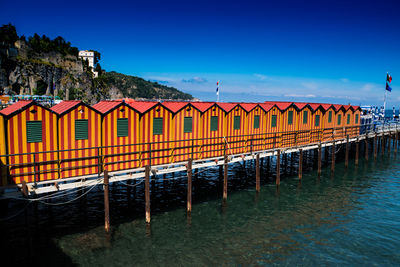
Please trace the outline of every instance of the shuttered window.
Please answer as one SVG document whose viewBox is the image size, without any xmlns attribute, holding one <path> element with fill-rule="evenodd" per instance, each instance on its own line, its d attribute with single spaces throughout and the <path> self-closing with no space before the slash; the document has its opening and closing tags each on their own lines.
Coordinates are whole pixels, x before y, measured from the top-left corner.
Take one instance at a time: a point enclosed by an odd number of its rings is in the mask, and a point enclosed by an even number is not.
<svg viewBox="0 0 400 267">
<path fill-rule="evenodd" d="M 184 133 L 191 133 L 192 131 L 192 117 L 185 117 L 184 120 Z"/>
<path fill-rule="evenodd" d="M 42 142 L 42 121 L 28 121 L 26 122 L 27 134 L 27 142 L 29 143 Z"/>
<path fill-rule="evenodd" d="M 255 129 L 259 129 L 260 125 L 260 117 L 259 115 L 255 115 L 254 118 L 254 127 Z"/>
<path fill-rule="evenodd" d="M 272 128 L 277 126 L 277 115 L 272 115 L 271 120 L 271 126 Z"/>
<path fill-rule="evenodd" d="M 289 111 L 288 114 L 288 125 L 292 125 L 293 123 L 293 111 Z"/>
<path fill-rule="evenodd" d="M 347 124 L 350 124 L 350 114 L 348 114 L 347 117 Z"/>
<path fill-rule="evenodd" d="M 210 125 L 210 130 L 213 131 L 217 131 L 218 129 L 218 116 L 211 116 Z"/>
<path fill-rule="evenodd" d="M 128 136 L 128 119 L 126 118 L 119 118 L 121 119 L 117 119 L 117 137 L 124 137 Z"/>
<path fill-rule="evenodd" d="M 240 116 L 234 116 L 234 130 L 236 130 L 240 129 Z"/>
<path fill-rule="evenodd" d="M 358 124 L 359 119 L 359 115 L 357 113 L 355 116 L 355 124 Z"/>
<path fill-rule="evenodd" d="M 315 127 L 319 127 L 320 123 L 320 115 L 316 115 L 315 118 Z"/>
<path fill-rule="evenodd" d="M 75 120 L 75 139 L 78 140 L 84 140 L 88 139 L 88 120 Z"/>
<path fill-rule="evenodd" d="M 328 123 L 331 123 L 332 121 L 332 111 L 329 111 L 328 116 Z"/>
<path fill-rule="evenodd" d="M 163 118 L 153 118 L 153 135 L 159 135 L 163 134 Z"/>
<path fill-rule="evenodd" d="M 307 111 L 303 111 L 303 124 L 307 124 L 308 116 L 308 112 Z"/>
<path fill-rule="evenodd" d="M 340 125 L 341 123 L 341 114 L 339 114 L 338 117 L 338 123 L 336 124 Z"/>
</svg>

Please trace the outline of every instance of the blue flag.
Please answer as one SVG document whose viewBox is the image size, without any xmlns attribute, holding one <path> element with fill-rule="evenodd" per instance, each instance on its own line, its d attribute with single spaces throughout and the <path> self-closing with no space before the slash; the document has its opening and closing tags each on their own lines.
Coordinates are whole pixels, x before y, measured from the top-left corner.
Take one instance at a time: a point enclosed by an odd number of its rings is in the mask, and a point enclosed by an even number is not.
<svg viewBox="0 0 400 267">
<path fill-rule="evenodd" d="M 392 89 L 386 81 L 386 90 L 390 92 L 392 91 Z"/>
</svg>

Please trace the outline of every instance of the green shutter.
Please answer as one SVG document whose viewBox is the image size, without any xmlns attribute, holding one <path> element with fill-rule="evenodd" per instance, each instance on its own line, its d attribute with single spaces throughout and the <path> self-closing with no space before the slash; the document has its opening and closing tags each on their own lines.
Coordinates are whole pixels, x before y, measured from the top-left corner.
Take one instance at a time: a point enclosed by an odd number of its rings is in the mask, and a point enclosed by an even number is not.
<svg viewBox="0 0 400 267">
<path fill-rule="evenodd" d="M 153 118 L 153 135 L 159 135 L 163 134 L 163 118 Z"/>
<path fill-rule="evenodd" d="M 308 112 L 307 111 L 303 111 L 303 124 L 307 124 L 308 116 Z"/>
<path fill-rule="evenodd" d="M 277 115 L 272 115 L 271 120 L 271 127 L 273 128 L 277 126 Z"/>
<path fill-rule="evenodd" d="M 316 115 L 315 118 L 315 127 L 319 127 L 320 121 L 320 115 Z"/>
<path fill-rule="evenodd" d="M 27 134 L 27 142 L 30 143 L 38 142 L 42 142 L 42 121 L 28 121 L 26 122 Z"/>
<path fill-rule="evenodd" d="M 347 124 L 350 124 L 350 114 L 348 114 L 347 117 Z"/>
<path fill-rule="evenodd" d="M 332 111 L 329 111 L 328 116 L 328 123 L 331 123 L 332 121 Z"/>
<path fill-rule="evenodd" d="M 240 116 L 234 116 L 234 130 L 239 130 L 240 128 Z"/>
<path fill-rule="evenodd" d="M 213 131 L 217 131 L 218 129 L 218 117 L 216 116 L 211 116 L 210 126 L 210 130 Z"/>
<path fill-rule="evenodd" d="M 288 114 L 288 125 L 292 125 L 293 123 L 293 111 L 289 111 Z"/>
<path fill-rule="evenodd" d="M 259 115 L 255 115 L 254 118 L 254 128 L 257 129 L 259 128 L 260 124 L 260 116 Z"/>
<path fill-rule="evenodd" d="M 341 114 L 339 114 L 338 117 L 338 123 L 336 124 L 340 125 L 341 123 Z"/>
<path fill-rule="evenodd" d="M 75 139 L 78 140 L 84 140 L 88 139 L 88 120 L 75 120 Z"/>
<path fill-rule="evenodd" d="M 358 124 L 359 116 L 357 113 L 355 116 L 355 124 Z"/>
<path fill-rule="evenodd" d="M 192 117 L 185 117 L 184 120 L 184 133 L 191 133 L 192 131 Z"/>
<path fill-rule="evenodd" d="M 121 119 L 117 119 L 117 137 L 124 137 L 128 136 L 128 119 L 126 118 L 119 118 Z"/>
</svg>

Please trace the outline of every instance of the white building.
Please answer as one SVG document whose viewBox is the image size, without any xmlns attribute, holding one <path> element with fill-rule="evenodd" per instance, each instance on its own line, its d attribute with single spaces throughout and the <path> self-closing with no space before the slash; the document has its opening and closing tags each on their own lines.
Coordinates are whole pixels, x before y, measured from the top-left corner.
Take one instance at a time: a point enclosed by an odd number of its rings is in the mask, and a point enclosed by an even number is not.
<svg viewBox="0 0 400 267">
<path fill-rule="evenodd" d="M 94 73 L 94 77 L 98 77 L 98 73 L 94 71 L 94 52 L 86 50 L 83 50 L 79 51 L 79 58 L 81 58 L 88 61 L 88 64 L 91 68 L 92 66 L 92 72 Z"/>
</svg>

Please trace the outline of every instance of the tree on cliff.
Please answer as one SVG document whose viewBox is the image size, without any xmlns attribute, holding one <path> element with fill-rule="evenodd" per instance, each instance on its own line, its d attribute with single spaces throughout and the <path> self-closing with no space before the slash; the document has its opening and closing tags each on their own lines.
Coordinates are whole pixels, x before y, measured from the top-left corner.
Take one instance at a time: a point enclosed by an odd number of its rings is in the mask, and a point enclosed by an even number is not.
<svg viewBox="0 0 400 267">
<path fill-rule="evenodd" d="M 11 24 L 6 24 L 1 27 L 0 28 L 0 43 L 10 44 L 14 44 L 18 39 L 19 38 L 17 34 L 16 27 Z"/>
</svg>

